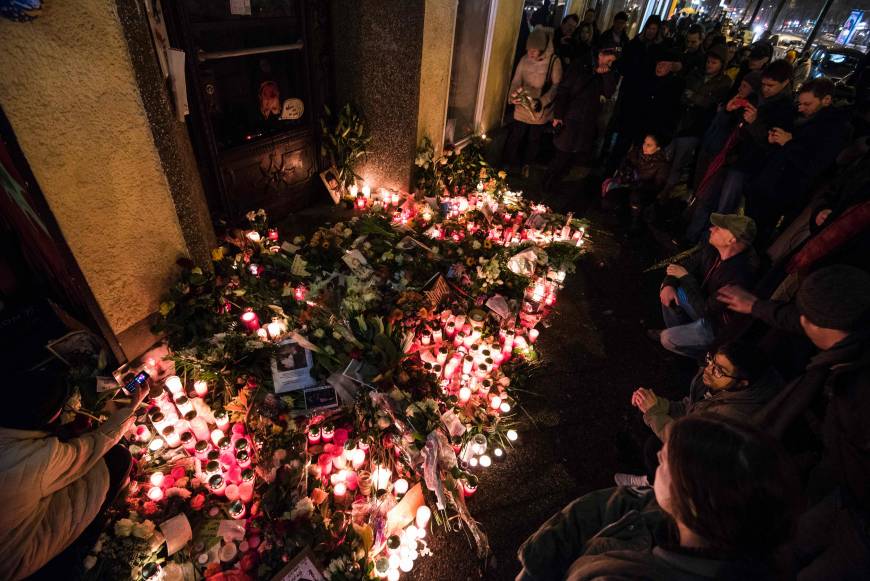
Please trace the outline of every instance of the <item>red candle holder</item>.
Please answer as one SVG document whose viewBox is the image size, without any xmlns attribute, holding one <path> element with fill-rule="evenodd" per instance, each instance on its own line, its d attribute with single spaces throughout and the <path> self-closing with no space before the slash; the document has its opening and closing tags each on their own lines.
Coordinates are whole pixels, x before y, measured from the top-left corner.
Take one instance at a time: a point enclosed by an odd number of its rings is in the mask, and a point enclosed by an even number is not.
<svg viewBox="0 0 870 581">
<path fill-rule="evenodd" d="M 260 328 L 260 322 L 257 314 L 253 310 L 249 309 L 242 314 L 240 318 L 245 327 L 248 331 L 255 332 Z"/>
</svg>

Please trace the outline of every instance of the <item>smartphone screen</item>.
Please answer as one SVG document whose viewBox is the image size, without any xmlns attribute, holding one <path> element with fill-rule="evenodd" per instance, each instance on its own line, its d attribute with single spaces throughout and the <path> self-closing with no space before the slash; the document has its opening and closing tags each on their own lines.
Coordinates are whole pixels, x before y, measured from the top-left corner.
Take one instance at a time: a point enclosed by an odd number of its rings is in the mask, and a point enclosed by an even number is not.
<svg viewBox="0 0 870 581">
<path fill-rule="evenodd" d="M 126 395 L 131 396 L 135 395 L 138 391 L 146 382 L 150 377 L 148 373 L 142 370 L 121 389 Z"/>
</svg>

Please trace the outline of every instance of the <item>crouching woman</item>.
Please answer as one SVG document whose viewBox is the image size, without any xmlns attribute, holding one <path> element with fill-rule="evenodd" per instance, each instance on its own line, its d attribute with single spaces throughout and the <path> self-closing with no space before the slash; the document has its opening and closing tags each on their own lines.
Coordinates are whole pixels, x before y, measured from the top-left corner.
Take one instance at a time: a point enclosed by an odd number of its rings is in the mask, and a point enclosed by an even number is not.
<svg viewBox="0 0 870 581">
<path fill-rule="evenodd" d="M 782 564 L 774 562 L 773 554 L 791 536 L 797 507 L 797 479 L 776 441 L 749 425 L 702 414 L 679 419 L 668 429 L 653 490 L 644 493 L 627 487 L 596 491 L 579 498 L 549 520 L 520 547 L 518 555 L 523 567 L 517 580 L 567 579 L 574 581 L 601 579 L 689 580 L 704 579 L 775 579 L 782 571 Z"/>
</svg>

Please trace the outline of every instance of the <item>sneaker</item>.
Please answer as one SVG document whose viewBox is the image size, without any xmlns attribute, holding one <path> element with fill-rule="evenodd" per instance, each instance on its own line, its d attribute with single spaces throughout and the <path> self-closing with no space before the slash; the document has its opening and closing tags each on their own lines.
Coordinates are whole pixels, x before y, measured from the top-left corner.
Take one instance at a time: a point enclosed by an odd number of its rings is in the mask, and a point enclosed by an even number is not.
<svg viewBox="0 0 870 581">
<path fill-rule="evenodd" d="M 624 473 L 616 473 L 614 476 L 614 480 L 617 486 L 639 488 L 649 488 L 651 486 L 646 475 L 639 475 Z"/>
</svg>

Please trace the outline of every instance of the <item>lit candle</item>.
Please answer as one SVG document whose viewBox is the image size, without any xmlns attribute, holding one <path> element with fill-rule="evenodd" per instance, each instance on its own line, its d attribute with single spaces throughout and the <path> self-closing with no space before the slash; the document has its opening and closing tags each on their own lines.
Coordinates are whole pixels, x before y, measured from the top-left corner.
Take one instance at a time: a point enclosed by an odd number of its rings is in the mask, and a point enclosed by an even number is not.
<svg viewBox="0 0 870 581">
<path fill-rule="evenodd" d="M 165 385 L 168 390 L 175 396 L 183 393 L 184 389 L 181 379 L 177 375 L 173 375 L 168 377 L 165 381 Z"/>
<path fill-rule="evenodd" d="M 379 466 L 372 472 L 371 479 L 376 491 L 385 491 L 389 486 L 392 473 L 389 469 Z"/>
<path fill-rule="evenodd" d="M 363 183 L 362 192 L 364 197 L 369 198 L 371 194 L 371 189 L 369 185 L 365 182 Z M 356 187 L 355 185 L 352 187 Z"/>
<path fill-rule="evenodd" d="M 235 458 L 240 468 L 245 469 L 251 467 L 251 462 L 249 454 L 246 451 L 236 452 Z"/>
<path fill-rule="evenodd" d="M 175 399 L 175 403 L 179 411 L 183 416 L 193 411 L 193 405 L 186 396 L 182 395 Z"/>
<path fill-rule="evenodd" d="M 194 454 L 195 450 L 195 446 L 197 442 L 195 435 L 191 431 L 187 431 L 181 434 L 181 443 L 185 450 L 190 454 Z"/>
<path fill-rule="evenodd" d="M 366 454 L 364 450 L 358 448 L 352 451 L 351 460 L 352 467 L 356 470 L 362 467 L 365 462 Z"/>
<path fill-rule="evenodd" d="M 462 403 L 469 401 L 472 394 L 471 389 L 467 387 L 462 387 L 459 391 L 459 399 Z"/>
<path fill-rule="evenodd" d="M 463 481 L 464 496 L 468 497 L 472 496 L 477 490 L 477 486 L 472 484 L 466 480 Z"/>
<path fill-rule="evenodd" d="M 511 429 L 507 431 L 506 435 L 509 441 L 516 441 L 518 438 L 518 434 L 516 430 Z"/>
<path fill-rule="evenodd" d="M 218 428 L 211 432 L 211 439 L 214 445 L 218 445 L 221 440 L 225 438 L 225 434 L 222 430 Z"/>
<path fill-rule="evenodd" d="M 274 320 L 266 326 L 269 338 L 274 339 L 278 337 L 281 333 L 282 329 L 280 323 Z"/>
<path fill-rule="evenodd" d="M 202 380 L 197 380 L 194 384 L 194 390 L 197 396 L 203 397 L 207 394 L 208 390 L 208 385 L 206 381 Z"/>
<path fill-rule="evenodd" d="M 331 442 L 334 437 L 334 428 L 331 426 L 324 426 L 321 431 L 322 440 L 325 442 Z"/>
<path fill-rule="evenodd" d="M 151 432 L 146 425 L 139 425 L 136 429 L 136 437 L 138 441 L 142 442 L 146 442 L 150 440 L 152 436 Z"/>
<path fill-rule="evenodd" d="M 277 228 L 270 228 L 268 231 L 268 236 L 269 240 L 276 241 L 279 239 L 279 233 Z"/>
<path fill-rule="evenodd" d="M 536 329 L 530 329 L 528 333 L 529 341 L 529 342 L 533 344 L 537 339 L 539 335 L 540 331 Z"/>
<path fill-rule="evenodd" d="M 223 430 L 227 429 L 229 425 L 229 416 L 226 410 L 220 410 L 214 413 L 215 421 L 218 429 Z"/>
<path fill-rule="evenodd" d="M 345 482 L 339 482 L 335 484 L 333 491 L 336 501 L 339 502 L 344 500 L 346 496 L 347 492 L 347 487 Z"/>
<path fill-rule="evenodd" d="M 151 500 L 155 502 L 160 501 L 164 497 L 164 493 L 162 489 L 158 486 L 153 486 L 148 490 L 147 495 Z"/>
<path fill-rule="evenodd" d="M 490 404 L 490 405 L 492 409 L 497 410 L 501 407 L 502 399 L 498 396 L 496 395 L 492 397 Z"/>
<path fill-rule="evenodd" d="M 415 523 L 418 528 L 426 528 L 428 524 L 431 517 L 431 510 L 427 505 L 423 505 L 418 508 L 416 512 Z"/>
<path fill-rule="evenodd" d="M 246 234 L 248 239 L 255 243 L 258 243 L 261 239 L 261 237 L 259 233 L 255 231 L 251 231 Z"/>
<path fill-rule="evenodd" d="M 402 478 L 398 478 L 393 484 L 393 489 L 394 493 L 398 496 L 402 496 L 408 491 L 409 485 L 408 481 Z"/>
<path fill-rule="evenodd" d="M 208 485 L 211 491 L 216 495 L 220 496 L 225 494 L 226 487 L 226 483 L 223 477 L 219 473 L 211 476 L 208 480 Z"/>
<path fill-rule="evenodd" d="M 504 413 L 508 413 L 511 409 L 511 407 L 509 403 L 505 401 L 502 401 L 499 407 L 500 411 Z"/>
<path fill-rule="evenodd" d="M 308 439 L 309 444 L 319 444 L 321 441 L 321 431 L 319 427 L 314 427 L 309 430 Z"/>
<path fill-rule="evenodd" d="M 189 425 L 194 434 L 198 440 L 207 440 L 210 434 L 207 422 L 201 417 L 198 416 L 189 421 Z"/>
<path fill-rule="evenodd" d="M 162 435 L 165 442 L 167 446 L 171 448 L 175 448 L 179 446 L 181 442 L 179 434 L 175 430 L 173 426 L 168 426 L 163 430 Z"/>
<path fill-rule="evenodd" d="M 485 454 L 480 457 L 479 462 L 480 462 L 480 466 L 485 467 L 489 467 L 492 462 L 491 457 Z"/>
<path fill-rule="evenodd" d="M 196 442 L 194 449 L 195 457 L 201 461 L 205 461 L 211 448 L 210 443 L 204 440 Z"/>
<path fill-rule="evenodd" d="M 160 487 L 164 482 L 165 476 L 162 471 L 158 471 L 153 473 L 150 477 L 150 481 L 152 485 L 156 487 Z"/>
<path fill-rule="evenodd" d="M 241 316 L 241 320 L 244 325 L 248 331 L 255 332 L 260 328 L 260 324 L 258 316 L 253 310 L 247 309 Z"/>
</svg>

